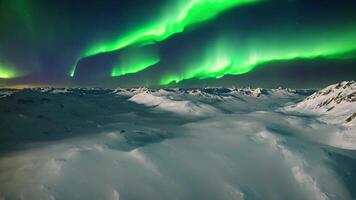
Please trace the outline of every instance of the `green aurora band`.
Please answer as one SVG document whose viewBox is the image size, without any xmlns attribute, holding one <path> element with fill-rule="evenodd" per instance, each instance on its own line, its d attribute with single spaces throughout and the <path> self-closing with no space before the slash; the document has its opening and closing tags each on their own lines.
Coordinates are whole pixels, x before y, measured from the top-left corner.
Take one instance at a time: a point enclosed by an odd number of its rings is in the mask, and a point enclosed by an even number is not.
<svg viewBox="0 0 356 200">
<path fill-rule="evenodd" d="M 0 64 L 0 78 L 5 79 L 13 78 L 17 76 L 17 74 L 16 69 L 15 71 L 13 67 L 10 67 Z"/>
<path fill-rule="evenodd" d="M 236 75 L 247 73 L 254 69 L 257 65 L 273 61 L 304 59 L 327 58 L 338 59 L 350 58 L 350 55 L 346 57 L 342 55 L 356 50 L 356 27 L 351 26 L 348 28 L 331 29 L 322 31 L 305 33 L 293 33 L 289 32 L 276 34 L 270 33 L 263 33 L 251 36 L 238 41 L 238 36 L 225 36 L 219 39 L 208 48 L 205 54 L 199 60 L 194 62 L 188 61 L 185 67 L 179 71 L 169 74 L 163 75 L 159 82 L 160 85 L 166 85 L 172 83 L 178 83 L 184 80 L 195 78 L 199 79 L 214 78 L 220 78 L 227 74 Z M 352 55 L 354 59 L 356 55 Z"/>
<path fill-rule="evenodd" d="M 148 58 L 144 58 L 135 60 L 130 60 L 122 64 L 114 66 L 111 75 L 113 77 L 121 76 L 138 72 L 143 70 L 158 63 L 161 60 L 157 57 L 146 57 Z"/>
<path fill-rule="evenodd" d="M 111 75 L 113 77 L 121 76 L 138 72 L 143 70 L 158 63 L 159 63 L 160 59 L 159 54 L 155 46 L 146 46 L 144 47 L 137 47 L 125 49 L 125 51 L 121 52 L 119 57 L 112 70 Z"/>
<path fill-rule="evenodd" d="M 160 18 L 161 20 L 149 24 L 113 41 L 101 43 L 98 43 L 89 48 L 84 52 L 79 60 L 82 58 L 92 56 L 99 54 L 118 50 L 135 44 L 144 45 L 153 43 L 158 41 L 162 41 L 173 35 L 184 31 L 186 27 L 199 23 L 213 19 L 222 12 L 240 5 L 243 5 L 258 2 L 262 0 L 185 0 L 183 1 L 178 1 L 180 4 L 174 4 L 175 8 L 169 8 L 169 13 Z M 136 64 L 137 66 L 121 66 L 119 71 L 118 66 L 115 66 L 111 75 L 116 76 L 124 75 L 124 74 L 137 72 L 156 64 L 151 62 L 144 61 Z M 69 76 L 74 77 L 75 73 L 76 67 L 72 67 L 69 72 Z"/>
<path fill-rule="evenodd" d="M 76 68 L 77 64 L 79 60 L 77 60 L 73 66 L 73 68 L 72 66 L 69 72 L 69 76 L 73 78 L 75 76 Z"/>
<path fill-rule="evenodd" d="M 105 43 L 99 43 L 86 50 L 83 57 L 85 57 L 107 52 L 114 51 L 135 44 L 142 44 L 151 43 L 157 41 L 161 41 L 166 39 L 174 34 L 182 32 L 189 26 L 195 24 L 210 20 L 216 17 L 217 15 L 226 10 L 238 6 L 257 2 L 262 0 L 186 0 L 180 5 L 175 4 L 176 8 L 170 10 L 169 15 L 162 16 L 159 21 L 149 24 L 113 41 Z"/>
<path fill-rule="evenodd" d="M 235 35 L 223 36 L 213 43 L 207 50 L 203 52 L 201 57 L 192 59 L 186 58 L 181 58 L 186 61 L 184 66 L 176 66 L 175 71 L 161 76 L 158 81 L 159 85 L 166 85 L 172 83 L 178 83 L 184 80 L 195 78 L 199 79 L 212 78 L 220 78 L 227 74 L 234 75 L 244 74 L 249 72 L 259 65 L 268 62 L 286 60 L 324 58 L 343 59 L 342 54 L 356 50 L 356 30 L 354 25 L 343 27 L 329 27 L 323 31 L 319 28 L 311 29 L 315 31 L 267 33 L 264 32 L 251 34 L 247 39 L 243 37 L 239 38 Z M 247 4 L 256 3 L 263 0 L 184 0 L 168 9 L 171 12 L 154 22 L 146 25 L 114 41 L 108 42 L 98 43 L 85 51 L 82 57 L 94 56 L 101 53 L 105 53 L 136 45 L 142 47 L 159 41 L 163 41 L 174 34 L 182 32 L 189 26 L 214 19 L 219 14 L 228 9 Z M 115 77 L 139 72 L 158 63 L 160 60 L 159 56 L 138 57 L 114 64 L 112 69 L 111 76 Z M 71 67 L 70 76 L 74 76 L 76 67 Z"/>
<path fill-rule="evenodd" d="M 72 67 L 69 73 L 70 78 L 71 77 L 74 77 L 76 68 L 76 66 Z"/>
</svg>

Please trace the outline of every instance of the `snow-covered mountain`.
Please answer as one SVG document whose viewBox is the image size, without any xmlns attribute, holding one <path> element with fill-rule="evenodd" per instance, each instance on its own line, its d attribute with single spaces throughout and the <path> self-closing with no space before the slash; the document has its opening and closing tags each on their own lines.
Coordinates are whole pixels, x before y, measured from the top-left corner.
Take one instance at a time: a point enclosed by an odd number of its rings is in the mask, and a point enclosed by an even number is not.
<svg viewBox="0 0 356 200">
<path fill-rule="evenodd" d="M 283 88 L 272 89 L 256 88 L 233 88 L 211 87 L 205 88 L 190 88 L 192 89 L 176 88 L 153 89 L 145 88 L 133 88 L 129 89 L 121 88 L 114 89 L 112 93 L 122 96 L 133 96 L 140 93 L 154 93 L 157 95 L 165 95 L 169 94 L 180 95 L 187 95 L 191 96 L 211 98 L 232 96 L 249 96 L 253 97 L 272 96 L 281 96 L 304 95 L 309 95 L 316 90 L 305 89 L 301 89 L 295 90 L 297 89 Z"/>
<path fill-rule="evenodd" d="M 351 126 L 356 126 L 356 81 L 343 81 L 343 82 L 331 85 L 317 92 L 316 92 L 299 103 L 286 108 L 288 110 L 309 113 L 320 114 L 323 121 L 330 123 L 341 124 Z"/>
<path fill-rule="evenodd" d="M 303 98 L 314 91 L 307 90 L 300 90 L 277 88 L 279 89 L 266 89 L 258 88 L 254 89 L 250 88 L 233 88 L 211 87 L 206 88 L 194 88 L 190 89 L 176 88 L 153 89 L 145 88 L 136 88 L 126 89 L 118 88 L 111 92 L 116 96 L 128 98 L 129 101 L 144 105 L 152 108 L 157 111 L 165 111 L 181 115 L 194 117 L 199 116 L 205 116 L 211 114 L 216 114 L 223 110 L 230 112 L 236 108 L 240 109 L 250 105 L 254 105 L 256 108 L 263 105 L 274 104 L 282 99 L 290 100 Z M 246 102 L 250 102 L 253 104 L 247 104 Z M 251 102 L 256 102 L 255 105 Z"/>
</svg>

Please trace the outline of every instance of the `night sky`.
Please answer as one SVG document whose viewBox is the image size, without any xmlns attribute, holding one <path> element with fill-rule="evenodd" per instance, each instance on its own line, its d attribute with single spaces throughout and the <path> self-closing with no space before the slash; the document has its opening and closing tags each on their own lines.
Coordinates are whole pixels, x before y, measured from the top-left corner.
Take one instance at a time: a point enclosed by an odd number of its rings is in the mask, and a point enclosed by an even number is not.
<svg viewBox="0 0 356 200">
<path fill-rule="evenodd" d="M 0 0 L 0 85 L 5 87 L 17 85 L 38 86 L 132 87 L 200 87 L 211 86 L 294 87 L 299 88 L 320 87 L 343 80 L 356 80 L 356 1 L 350 0 L 199 0 L 80 0 Z"/>
</svg>

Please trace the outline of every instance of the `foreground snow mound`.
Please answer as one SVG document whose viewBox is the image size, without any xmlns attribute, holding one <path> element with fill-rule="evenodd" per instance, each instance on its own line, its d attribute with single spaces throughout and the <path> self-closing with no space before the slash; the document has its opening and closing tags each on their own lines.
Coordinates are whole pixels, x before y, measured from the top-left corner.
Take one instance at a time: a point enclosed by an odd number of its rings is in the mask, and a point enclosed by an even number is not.
<svg viewBox="0 0 356 200">
<path fill-rule="evenodd" d="M 176 100 L 172 99 L 167 96 L 162 95 L 162 92 L 158 92 L 157 94 L 147 91 L 143 91 L 143 92 L 136 94 L 129 99 L 129 100 L 139 104 L 142 104 L 148 106 L 154 106 L 159 110 L 161 110 L 176 113 L 174 114 L 184 115 L 199 116 L 203 116 L 210 113 L 216 113 L 217 111 L 214 107 L 201 103 L 194 103 L 190 101 L 186 100 Z"/>
<path fill-rule="evenodd" d="M 287 108 L 288 110 L 320 114 L 324 116 L 320 117 L 324 121 L 329 123 L 340 124 L 351 126 L 356 126 L 356 81 L 344 81 L 337 84 L 331 85 L 319 91 L 308 97 L 303 101 L 295 105 L 291 106 Z"/>
</svg>

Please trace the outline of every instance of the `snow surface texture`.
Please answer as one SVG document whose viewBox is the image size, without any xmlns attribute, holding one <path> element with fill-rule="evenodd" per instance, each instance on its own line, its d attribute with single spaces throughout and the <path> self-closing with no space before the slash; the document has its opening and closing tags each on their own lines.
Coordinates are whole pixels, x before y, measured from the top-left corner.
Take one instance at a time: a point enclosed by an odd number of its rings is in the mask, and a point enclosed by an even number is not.
<svg viewBox="0 0 356 200">
<path fill-rule="evenodd" d="M 330 123 L 347 125 L 352 126 L 356 126 L 356 81 L 345 81 L 340 83 L 329 86 L 319 91 L 308 97 L 303 101 L 294 106 L 290 107 L 286 109 L 302 112 L 316 113 L 322 115 L 322 120 Z"/>
<path fill-rule="evenodd" d="M 284 109 L 288 111 L 293 111 L 301 113 L 317 115 L 320 120 L 326 123 L 338 125 L 342 126 L 344 128 L 342 130 L 338 130 L 336 133 L 329 135 L 330 141 L 334 146 L 351 149 L 356 149 L 356 81 L 344 81 L 343 82 L 331 85 L 321 90 L 316 92 L 299 103 L 295 105 L 288 106 Z"/>
<path fill-rule="evenodd" d="M 0 93 L 9 94 L 0 99 L 0 199 L 89 199 L 106 199 L 110 200 L 127 199 L 309 199 L 355 199 L 356 169 L 356 140 L 345 139 L 345 133 L 353 127 L 341 120 L 330 123 L 323 122 L 325 116 L 332 113 L 305 114 L 304 109 L 296 110 L 313 91 L 286 89 L 215 88 L 193 89 L 149 89 L 145 88 L 131 89 L 65 89 L 39 88 Z M 354 106 L 355 102 L 348 105 Z"/>
<path fill-rule="evenodd" d="M 202 116 L 206 115 L 210 113 L 214 113 L 218 112 L 214 107 L 201 103 L 193 103 L 189 101 L 185 100 L 179 100 L 177 101 L 166 97 L 161 95 L 160 94 L 156 95 L 154 93 L 147 91 L 146 91 L 133 95 L 129 100 L 135 102 L 139 104 L 143 104 L 147 106 L 153 106 L 160 110 L 162 110 L 171 112 L 182 115 L 193 116 Z"/>
</svg>

